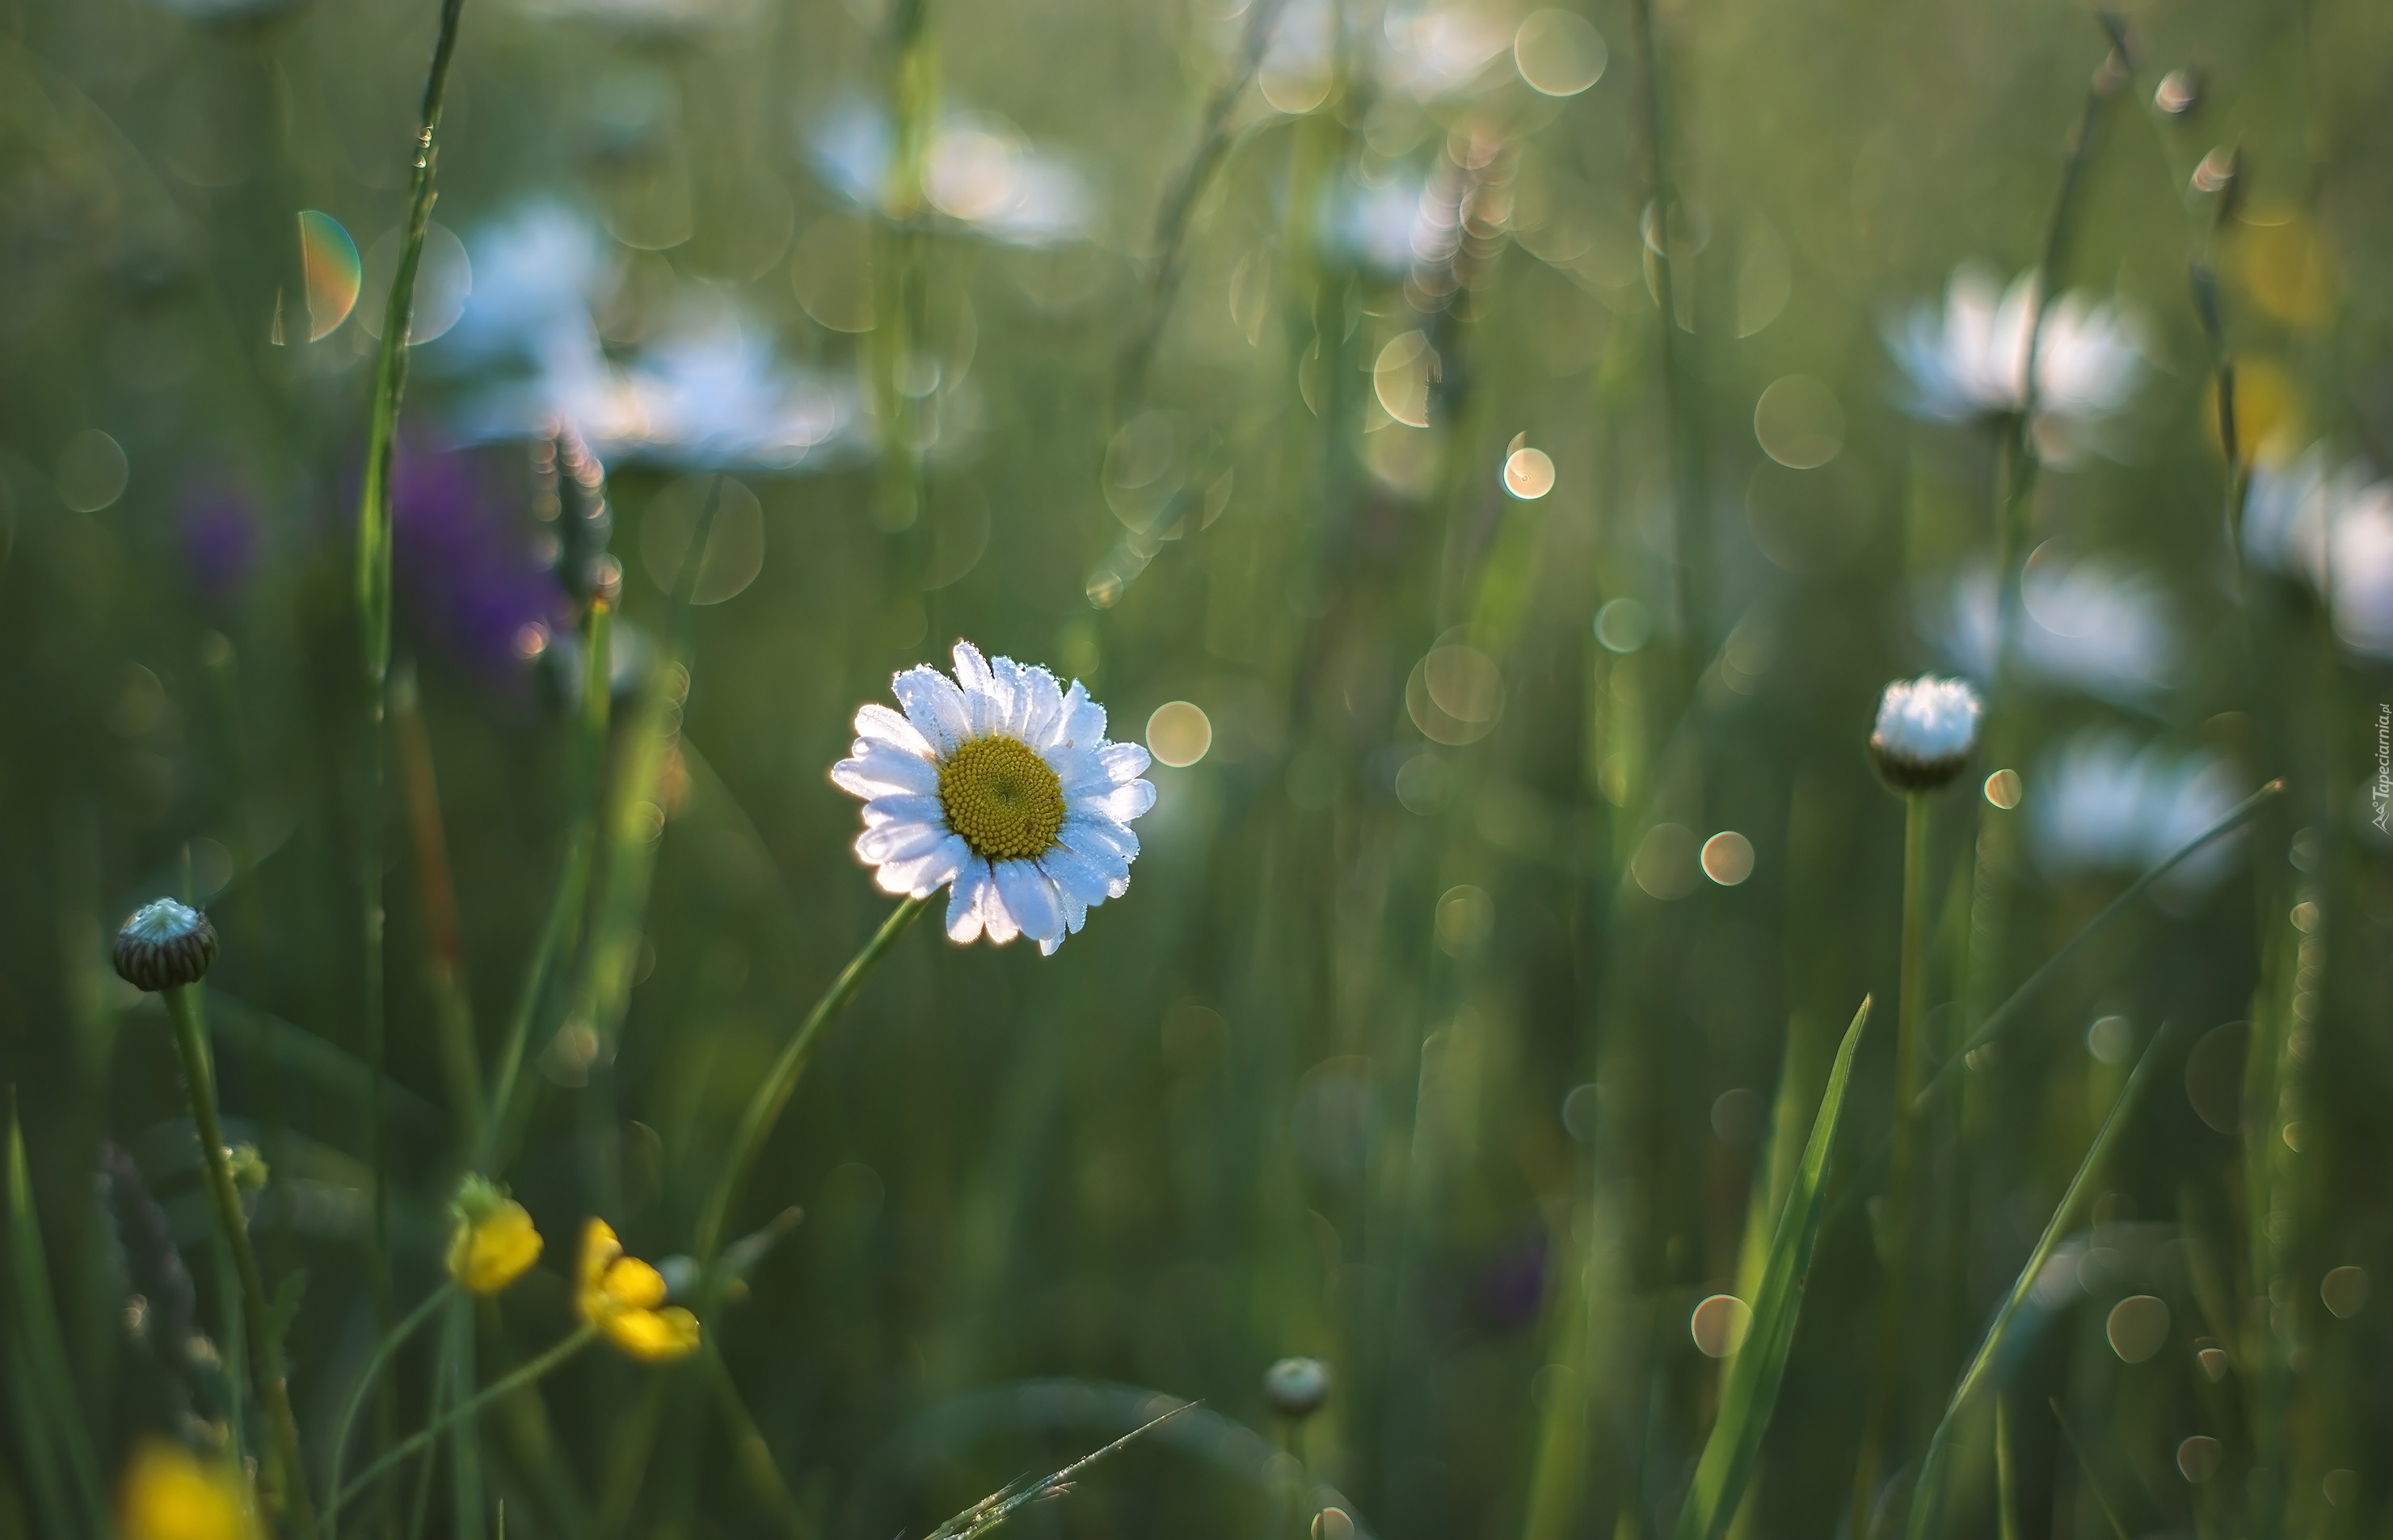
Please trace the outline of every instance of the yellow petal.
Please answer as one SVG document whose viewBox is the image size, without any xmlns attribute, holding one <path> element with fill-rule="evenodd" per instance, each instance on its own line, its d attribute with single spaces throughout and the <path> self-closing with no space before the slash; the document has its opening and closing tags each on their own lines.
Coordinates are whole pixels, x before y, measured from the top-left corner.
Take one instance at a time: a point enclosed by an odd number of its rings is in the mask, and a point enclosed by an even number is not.
<svg viewBox="0 0 2393 1540">
<path fill-rule="evenodd" d="M 540 1257 L 543 1244 L 527 1210 L 517 1202 L 507 1200 L 478 1222 L 462 1228 L 448 1258 L 451 1271 L 468 1290 L 480 1295 L 493 1295 L 504 1289 Z"/>
<path fill-rule="evenodd" d="M 694 1314 L 681 1307 L 668 1307 L 660 1311 L 639 1309 L 622 1311 L 600 1320 L 601 1329 L 615 1345 L 634 1358 L 648 1363 L 665 1363 L 679 1359 L 696 1349 L 700 1341 L 700 1325 Z"/>
<path fill-rule="evenodd" d="M 238 1475 L 223 1462 L 204 1460 L 168 1440 L 145 1440 L 128 1458 L 120 1481 L 117 1509 L 117 1530 L 120 1540 L 250 1540 L 254 1534 Z"/>
<path fill-rule="evenodd" d="M 600 1287 L 614 1307 L 626 1310 L 647 1310 L 662 1304 L 668 1294 L 668 1287 L 660 1273 L 646 1261 L 627 1257 L 617 1260 L 606 1272 Z"/>
<path fill-rule="evenodd" d="M 621 1246 L 613 1230 L 602 1219 L 591 1218 L 585 1227 L 578 1272 L 577 1312 L 586 1321 L 596 1324 L 610 1305 L 601 1283 L 609 1268 L 621 1255 Z"/>
</svg>

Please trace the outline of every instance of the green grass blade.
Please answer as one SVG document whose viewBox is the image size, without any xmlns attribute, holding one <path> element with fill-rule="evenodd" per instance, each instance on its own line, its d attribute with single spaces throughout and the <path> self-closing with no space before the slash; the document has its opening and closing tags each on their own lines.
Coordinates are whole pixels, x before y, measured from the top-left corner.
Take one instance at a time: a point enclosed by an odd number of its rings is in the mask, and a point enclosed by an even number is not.
<svg viewBox="0 0 2393 1540">
<path fill-rule="evenodd" d="M 100 1536 L 108 1532 L 107 1508 L 98 1461 L 89 1435 L 77 1412 L 79 1402 L 50 1284 L 46 1253 L 33 1204 L 26 1151 L 12 1093 L 7 1157 L 10 1289 L 15 1309 L 14 1334 L 24 1359 L 25 1379 L 38 1404 L 33 1410 L 48 1431 L 37 1436 L 30 1424 L 26 1434 L 48 1443 L 51 1460 L 63 1468 L 83 1516 L 82 1532 Z M 12 1370 L 12 1385 L 21 1377 Z"/>
<path fill-rule="evenodd" d="M 1993 1365 L 2034 1284 L 2062 1235 L 2073 1221 L 2109 1155 L 2122 1135 L 2148 1081 L 2154 1063 L 2175 1035 L 2164 1028 L 2139 1060 L 1967 1367 L 1959 1377 L 1929 1445 L 1913 1494 L 1906 1528 L 1907 1540 L 1925 1540 L 1936 1508 L 1940 1480 L 1958 1415 L 1990 1381 Z"/>
<path fill-rule="evenodd" d="M 1824 1177 L 1853 1061 L 1872 1007 L 1865 998 L 1843 1038 L 1770 1248 L 1747 1338 L 1730 1364 L 1720 1406 L 1675 1527 L 1675 1540 L 1718 1540 L 1733 1520 L 1772 1416 L 1798 1321 L 1809 1269 L 1824 1215 Z"/>
</svg>

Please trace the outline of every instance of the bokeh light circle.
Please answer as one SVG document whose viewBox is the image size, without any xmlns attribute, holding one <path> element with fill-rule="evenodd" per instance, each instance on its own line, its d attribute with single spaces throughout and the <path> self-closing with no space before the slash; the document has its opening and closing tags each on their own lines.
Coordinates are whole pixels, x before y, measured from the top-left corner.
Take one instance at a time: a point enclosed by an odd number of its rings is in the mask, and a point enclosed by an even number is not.
<svg viewBox="0 0 2393 1540">
<path fill-rule="evenodd" d="M 1170 768 L 1184 768 L 1202 761 L 1212 743 L 1213 730 L 1209 717 L 1198 706 L 1184 700 L 1172 700 L 1157 708 L 1147 721 L 1145 735 L 1148 750 L 1159 763 Z"/>
<path fill-rule="evenodd" d="M 1742 1346 L 1751 1326 L 1751 1307 L 1733 1294 L 1715 1294 L 1700 1301 L 1690 1314 L 1689 1330 L 1696 1348 L 1707 1357 L 1719 1359 L 1733 1355 Z"/>
<path fill-rule="evenodd" d="M 1513 37 L 1514 62 L 1523 80 L 1536 91 L 1550 97 L 1570 97 L 1588 90 L 1602 76 L 1608 62 L 1608 47 L 1595 26 L 1575 12 L 1550 8 L 1536 11 L 1523 20 Z"/>
<path fill-rule="evenodd" d="M 1738 886 L 1751 876 L 1755 864 L 1755 852 L 1750 841 L 1739 831 L 1723 829 L 1706 841 L 1701 848 L 1700 862 L 1704 874 L 1716 883 L 1724 886 Z"/>
<path fill-rule="evenodd" d="M 1556 474 L 1552 459 L 1541 450 L 1524 447 L 1512 451 L 1506 460 L 1502 477 L 1505 489 L 1513 497 L 1525 501 L 1540 499 L 1553 489 Z"/>
<path fill-rule="evenodd" d="M 1755 435 L 1764 451 L 1781 465 L 1798 470 L 1816 469 L 1837 457 L 1844 443 L 1845 419 L 1837 398 L 1825 384 L 1811 376 L 1797 374 L 1783 377 L 1765 389 L 1758 399 L 1754 420 Z"/>
</svg>

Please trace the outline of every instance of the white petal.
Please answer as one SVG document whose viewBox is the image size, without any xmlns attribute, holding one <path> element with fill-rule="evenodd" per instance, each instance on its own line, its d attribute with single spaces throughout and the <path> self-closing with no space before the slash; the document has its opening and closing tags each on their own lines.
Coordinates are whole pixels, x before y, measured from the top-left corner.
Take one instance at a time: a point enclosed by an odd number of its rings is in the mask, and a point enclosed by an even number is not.
<svg viewBox="0 0 2393 1540">
<path fill-rule="evenodd" d="M 1068 911 L 1074 907 L 1084 910 L 1114 894 L 1111 876 L 1095 862 L 1060 844 L 1040 857 L 1039 864 L 1053 881 Z"/>
<path fill-rule="evenodd" d="M 992 891 L 992 875 L 987 862 L 974 858 L 963 866 L 955 880 L 946 921 L 947 932 L 952 942 L 967 945 L 979 937 L 984 926 L 981 906 L 983 896 Z"/>
<path fill-rule="evenodd" d="M 892 822 L 944 824 L 944 810 L 936 797 L 911 793 L 883 795 L 867 803 L 863 810 L 868 828 Z"/>
<path fill-rule="evenodd" d="M 861 739 L 882 742 L 904 753 L 928 759 L 934 752 L 930 742 L 905 716 L 884 705 L 870 703 L 859 708 L 854 728 Z M 864 750 L 859 748 L 855 751 L 860 756 Z"/>
<path fill-rule="evenodd" d="M 1000 706 L 1000 730 L 1018 739 L 1024 738 L 1030 705 L 1027 681 L 1027 668 L 1010 658 L 1000 657 L 991 660 L 995 695 Z"/>
<path fill-rule="evenodd" d="M 982 889 L 979 898 L 979 907 L 987 938 L 994 945 L 1006 945 L 1022 933 L 1020 926 L 1005 902 L 1000 889 L 993 876 L 991 881 Z"/>
<path fill-rule="evenodd" d="M 958 641 L 953 650 L 956 678 L 966 706 L 970 737 L 976 737 L 1003 730 L 1004 700 L 993 672 L 981 652 L 969 642 Z"/>
<path fill-rule="evenodd" d="M 1059 842 L 1111 871 L 1117 868 L 1126 876 L 1129 866 L 1140 854 L 1140 843 L 1136 835 L 1119 822 L 1097 815 L 1078 813 L 1068 816 L 1058 833 Z"/>
<path fill-rule="evenodd" d="M 929 666 L 919 666 L 896 674 L 891 687 L 905 710 L 907 719 L 938 755 L 945 756 L 972 736 L 971 716 L 963 695 L 955 683 Z"/>
<path fill-rule="evenodd" d="M 1100 793 L 1111 788 L 1115 780 L 1095 750 L 1066 745 L 1042 750 L 1042 758 L 1056 774 L 1063 792 L 1068 800 L 1078 795 Z"/>
<path fill-rule="evenodd" d="M 995 865 L 996 886 L 1011 916 L 1023 933 L 1042 941 L 1064 934 L 1064 917 L 1060 896 L 1053 881 L 1030 860 L 1009 860 Z"/>
<path fill-rule="evenodd" d="M 856 855 L 870 865 L 909 860 L 923 855 L 952 835 L 939 824 L 926 821 L 896 820 L 868 827 L 855 841 Z"/>
<path fill-rule="evenodd" d="M 1083 685 L 1076 679 L 1065 698 L 1062 732 L 1063 741 L 1078 747 L 1094 749 L 1104 740 L 1106 724 L 1106 714 L 1104 708 L 1092 699 Z"/>
<path fill-rule="evenodd" d="M 1042 667 L 1024 666 L 1022 687 L 1027 698 L 1023 739 L 1035 748 L 1043 749 L 1062 743 L 1066 710 L 1061 685 L 1053 673 Z"/>
<path fill-rule="evenodd" d="M 896 793 L 935 794 L 937 788 L 937 767 L 927 760 L 870 739 L 857 739 L 854 758 L 840 761 L 832 769 L 830 779 L 841 790 L 868 800 Z"/>
<path fill-rule="evenodd" d="M 1144 780 L 1134 780 L 1099 795 L 1083 799 L 1070 804 L 1072 812 L 1099 815 L 1119 823 L 1126 823 L 1143 815 L 1153 806 L 1157 793 L 1153 785 Z"/>
<path fill-rule="evenodd" d="M 1041 957 L 1052 956 L 1061 946 L 1063 937 L 1059 935 L 1053 938 L 1042 939 L 1038 943 Z"/>
<path fill-rule="evenodd" d="M 908 859 L 892 860 L 881 866 L 874 876 L 884 892 L 918 897 L 926 896 L 955 877 L 970 858 L 969 848 L 959 836 L 945 835 L 930 849 Z"/>
<path fill-rule="evenodd" d="M 1099 758 L 1113 782 L 1118 784 L 1128 782 L 1142 774 L 1151 763 L 1151 757 L 1146 748 L 1135 743 L 1107 743 L 1099 751 Z"/>
</svg>

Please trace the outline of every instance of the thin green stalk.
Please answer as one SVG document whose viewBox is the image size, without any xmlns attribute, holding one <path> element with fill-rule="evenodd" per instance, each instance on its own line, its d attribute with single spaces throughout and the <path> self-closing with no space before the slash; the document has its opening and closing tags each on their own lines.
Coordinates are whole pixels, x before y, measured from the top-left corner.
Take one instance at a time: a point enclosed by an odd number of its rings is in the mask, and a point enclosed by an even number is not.
<svg viewBox="0 0 2393 1540">
<path fill-rule="evenodd" d="M 334 1443 L 330 1454 L 328 1489 L 339 1491 L 345 1457 L 356 1419 L 363 1406 L 370 1389 L 375 1385 L 383 1370 L 403 1344 L 455 1290 L 454 1282 L 445 1282 L 381 1340 L 345 1403 L 335 1425 Z M 336 1511 L 329 1507 L 324 1515 L 324 1540 L 337 1540 Z"/>
<path fill-rule="evenodd" d="M 326 1508 L 330 1516 L 381 1475 L 431 1442 L 459 1421 L 486 1405 L 533 1382 L 565 1364 L 595 1338 L 596 1328 L 586 1324 L 539 1356 L 451 1408 L 392 1449 L 333 1496 Z"/>
<path fill-rule="evenodd" d="M 1649 242 L 1653 248 L 1658 347 L 1670 462 L 1674 527 L 1679 543 L 1675 555 L 1680 635 L 1678 650 L 1689 695 L 1697 675 L 1692 660 L 1704 656 L 1707 631 L 1700 607 L 1703 578 L 1707 569 L 1707 516 L 1700 434 L 1684 342 L 1679 337 L 1675 254 L 1671 226 L 1678 199 L 1659 35 L 1653 0 L 1634 0 L 1629 10 L 1640 71 L 1640 93 L 1649 198 Z"/>
<path fill-rule="evenodd" d="M 2244 825 L 2285 790 L 2286 782 L 2282 778 L 2269 781 L 2237 806 L 2137 879 L 2022 983 L 1934 1074 L 1914 1101 L 1914 1111 L 1950 1080 L 1970 1054 L 1994 1040 L 2017 1017 L 2042 986 L 2075 955 L 2175 868 L 2215 842 Z"/>
<path fill-rule="evenodd" d="M 1929 792 L 1916 790 L 1906 793 L 1904 858 L 1895 1080 L 1889 1184 L 1882 1225 L 1876 1234 L 1887 1282 L 1878 1306 L 1876 1369 L 1851 1495 L 1852 1533 L 1863 1535 L 1885 1458 L 1886 1446 L 1902 1406 L 1911 1275 L 1911 1238 L 1916 1182 L 1917 1094 L 1921 1074 L 1920 1034 L 1924 1009 L 1928 893 Z"/>
<path fill-rule="evenodd" d="M 2017 1475 L 2012 1427 L 2007 1399 L 1997 1396 L 1994 1409 L 1995 1461 L 1998 1509 L 1998 1540 L 2022 1540 L 2017 1500 Z"/>
<path fill-rule="evenodd" d="M 1938 1515 L 1941 1482 L 1958 1416 L 1991 1384 L 1994 1365 L 2012 1325 L 2060 1238 L 2077 1217 L 2110 1154 L 2124 1132 L 2161 1051 L 2172 1042 L 2176 1034 L 2165 1026 L 2145 1051 L 2131 1075 L 1965 1370 L 1958 1377 L 1925 1454 L 1912 1494 L 1905 1540 L 1925 1540 Z"/>
<path fill-rule="evenodd" d="M 722 1248 L 724 1230 L 751 1168 L 804 1072 L 819 1034 L 844 1011 L 873 969 L 932 902 L 931 896 L 902 900 L 859 952 L 849 961 L 805 1016 L 752 1095 L 743 1114 L 699 1227 L 693 1252 L 702 1267 L 712 1265 Z"/>
<path fill-rule="evenodd" d="M 367 721 L 366 783 L 360 834 L 363 957 L 361 1033 L 372 1079 L 367 1139 L 373 1205 L 367 1249 L 377 1323 L 387 1332 L 394 1319 L 389 1256 L 390 1212 L 387 1138 L 382 1104 L 386 1055 L 383 860 L 384 728 L 391 633 L 392 553 L 391 477 L 398 419 L 404 392 L 416 276 L 435 200 L 435 148 L 464 0 L 443 0 L 414 145 L 406 224 L 386 309 L 376 362 L 358 526 L 355 581 L 361 635 Z M 380 1406 L 386 1438 L 397 1410 L 388 1393 Z"/>
<path fill-rule="evenodd" d="M 585 668 L 570 824 L 564 860 L 502 1048 L 475 1168 L 489 1173 L 502 1157 L 502 1141 L 510 1134 L 516 1117 L 518 1083 L 532 1028 L 550 990 L 550 978 L 582 911 L 596 847 L 598 790 L 611 704 L 611 609 L 603 599 L 590 607 L 584 635 Z M 701 518 L 689 568 L 701 562 L 710 522 Z"/>
<path fill-rule="evenodd" d="M 1258 72 L 1287 0 L 1253 0 L 1231 69 L 1205 107 L 1195 152 L 1170 184 L 1158 203 L 1151 245 L 1153 266 L 1145 302 L 1137 322 L 1125 337 L 1117 365 L 1112 423 L 1117 426 L 1135 413 L 1144 398 L 1147 375 L 1183 276 L 1189 227 L 1197 202 L 1227 156 L 1235 137 L 1230 124 L 1236 106 Z"/>
<path fill-rule="evenodd" d="M 2109 1525 L 2114 1540 L 2129 1540 L 2129 1535 L 2108 1494 L 2092 1467 L 2086 1452 L 2061 1409 L 2058 1399 L 2047 1399 L 2064 1440 L 2077 1461 L 2090 1491 Z"/>
<path fill-rule="evenodd" d="M 314 1540 L 316 1526 L 279 1338 L 230 1168 L 220 1119 L 213 1071 L 202 1023 L 198 990 L 178 985 L 162 991 L 174 1030 L 201 1148 L 205 1181 L 216 1223 L 234 1259 L 241 1288 L 244 1333 L 251 1356 L 256 1391 L 266 1413 L 274 1468 L 287 1525 L 296 1540 Z"/>
</svg>

